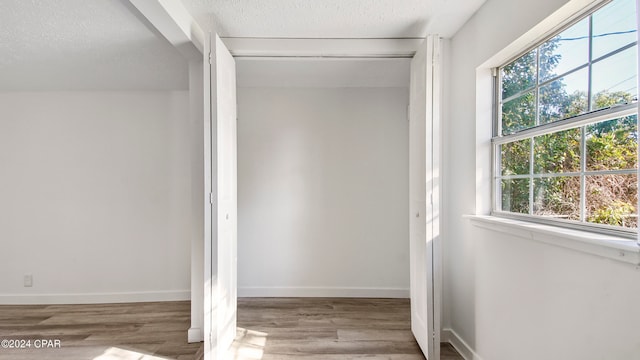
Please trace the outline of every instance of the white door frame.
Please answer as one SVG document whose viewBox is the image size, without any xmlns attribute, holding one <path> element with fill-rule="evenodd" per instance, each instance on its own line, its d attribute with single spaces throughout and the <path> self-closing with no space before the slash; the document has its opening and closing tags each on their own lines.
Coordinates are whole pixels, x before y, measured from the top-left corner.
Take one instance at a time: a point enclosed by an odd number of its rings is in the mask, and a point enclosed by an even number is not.
<svg viewBox="0 0 640 360">
<path fill-rule="evenodd" d="M 424 120 L 429 123 L 429 154 L 431 164 L 427 178 L 429 184 L 424 201 L 430 204 L 429 209 L 424 214 L 424 220 L 428 222 L 428 236 L 431 248 L 429 263 L 431 276 L 429 293 L 432 297 L 428 304 L 429 316 L 428 346 L 423 347 L 424 341 L 420 338 L 421 347 L 428 360 L 438 360 L 440 351 L 441 296 L 442 292 L 441 249 L 439 231 L 440 199 L 439 170 L 441 153 L 440 148 L 440 122 L 441 78 L 439 62 L 440 50 L 440 42 L 438 36 L 429 36 L 421 46 L 431 59 L 425 73 L 425 82 L 429 84 L 429 91 L 426 105 L 429 109 Z M 416 44 L 415 38 L 408 42 L 401 42 L 399 47 L 389 50 L 389 44 L 359 39 L 346 39 L 345 43 L 330 41 L 325 43 L 321 54 L 347 58 L 351 57 L 408 58 L 407 48 Z M 276 46 L 269 42 L 269 49 L 251 51 L 243 48 L 231 48 L 230 53 L 242 56 L 284 57 L 299 56 L 318 56 L 318 50 L 308 49 L 292 50 L 290 42 L 285 41 Z M 205 121 L 205 182 L 205 194 L 215 193 L 216 180 L 212 178 L 212 167 L 217 166 L 216 159 L 212 159 L 211 152 L 212 137 L 215 132 L 209 121 Z M 212 267 L 212 239 L 218 228 L 211 220 L 213 216 L 217 217 L 216 208 L 208 204 L 205 208 L 205 272 Z M 213 298 L 205 290 L 205 341 L 215 346 L 216 339 L 206 339 L 212 332 L 211 310 Z M 207 58 L 205 64 L 205 77 L 211 77 Z M 205 283 L 215 280 L 211 273 L 205 274 Z M 205 99 L 211 99 L 211 89 L 205 87 Z M 211 119 L 211 109 L 205 108 L 205 119 Z M 205 44 L 205 54 L 209 54 L 210 46 Z M 358 44 L 358 46 L 346 46 L 349 44 Z M 380 51 L 386 47 L 387 51 Z M 293 42 L 300 41 L 294 38 Z"/>
</svg>

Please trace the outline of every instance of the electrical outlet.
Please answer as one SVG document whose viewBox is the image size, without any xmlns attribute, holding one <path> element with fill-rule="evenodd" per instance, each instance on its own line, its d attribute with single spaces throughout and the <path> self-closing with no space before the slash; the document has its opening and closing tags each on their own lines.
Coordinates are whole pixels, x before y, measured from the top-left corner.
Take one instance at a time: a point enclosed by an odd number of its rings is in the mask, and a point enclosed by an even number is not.
<svg viewBox="0 0 640 360">
<path fill-rule="evenodd" d="M 25 274 L 24 277 L 24 287 L 32 287 L 33 285 L 33 275 L 31 274 Z"/>
</svg>

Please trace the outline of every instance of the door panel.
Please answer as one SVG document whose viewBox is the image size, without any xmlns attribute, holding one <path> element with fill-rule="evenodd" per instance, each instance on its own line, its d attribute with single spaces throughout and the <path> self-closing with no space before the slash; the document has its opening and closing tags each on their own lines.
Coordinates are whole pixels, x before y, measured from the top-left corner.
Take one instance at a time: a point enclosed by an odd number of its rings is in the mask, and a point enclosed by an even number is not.
<svg viewBox="0 0 640 360">
<path fill-rule="evenodd" d="M 439 198 L 439 178 L 438 174 L 439 156 L 439 82 L 437 60 L 439 45 L 438 36 L 428 36 L 417 51 L 411 62 L 410 105 L 410 253 L 411 323 L 412 331 L 425 356 L 430 360 L 439 360 L 440 327 L 439 290 L 438 272 L 439 261 L 436 253 L 439 249 L 437 232 L 439 231 L 437 206 Z"/>
<path fill-rule="evenodd" d="M 216 46 L 212 59 L 216 59 L 217 110 L 218 172 L 218 261 L 219 297 L 218 334 L 220 351 L 228 350 L 236 334 L 237 282 L 237 165 L 236 102 L 236 84 L 235 61 L 220 39 L 216 36 Z"/>
<path fill-rule="evenodd" d="M 210 109 L 210 165 L 211 207 L 210 211 L 211 235 L 210 244 L 206 248 L 205 265 L 209 274 L 205 286 L 210 300 L 205 302 L 205 314 L 208 325 L 204 329 L 209 332 L 205 338 L 206 344 L 205 359 L 224 359 L 224 355 L 231 346 L 236 334 L 237 310 L 237 167 L 236 84 L 235 61 L 218 36 L 213 33 L 210 39 L 209 93 Z"/>
</svg>

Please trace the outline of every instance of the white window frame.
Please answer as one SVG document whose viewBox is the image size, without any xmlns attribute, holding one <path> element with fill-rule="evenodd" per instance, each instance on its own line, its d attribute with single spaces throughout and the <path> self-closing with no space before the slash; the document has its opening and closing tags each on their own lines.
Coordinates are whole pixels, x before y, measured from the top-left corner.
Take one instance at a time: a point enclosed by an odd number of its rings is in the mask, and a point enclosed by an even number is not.
<svg viewBox="0 0 640 360">
<path fill-rule="evenodd" d="M 491 142 L 492 161 L 491 178 L 492 199 L 491 204 L 491 215 L 537 223 L 589 231 L 627 238 L 637 238 L 638 230 L 608 225 L 589 223 L 585 221 L 585 204 L 586 200 L 585 185 L 585 176 L 592 175 L 602 175 L 621 174 L 638 175 L 638 169 L 587 171 L 585 167 L 585 126 L 594 123 L 618 118 L 638 113 L 638 106 L 636 102 L 593 111 L 570 118 L 536 126 L 510 134 L 502 135 L 501 113 L 502 103 L 500 69 L 536 48 L 563 31 L 590 16 L 601 8 L 610 2 L 606 1 L 593 9 L 544 38 L 493 70 L 494 82 L 493 96 L 494 100 L 493 135 Z M 533 170 L 534 162 L 534 153 L 533 148 L 529 151 L 530 170 L 526 175 L 501 175 L 501 158 L 500 145 L 529 138 L 532 148 L 534 144 L 534 137 L 580 127 L 581 134 L 580 171 L 565 173 L 536 174 Z M 545 178 L 555 176 L 571 176 L 580 177 L 581 186 L 580 195 L 580 220 L 567 220 L 533 215 L 533 186 L 535 178 Z M 522 214 L 500 210 L 502 205 L 501 179 L 529 179 L 529 214 Z M 638 48 L 638 40 L 606 54 L 596 59 L 592 59 L 590 53 L 588 63 L 548 79 L 541 83 L 537 81 L 533 89 L 537 93 L 539 88 L 563 77 L 585 68 L 590 68 L 593 64 L 633 47 Z M 528 88 L 510 96 L 507 100 L 515 98 L 532 90 Z M 536 95 L 536 123 L 538 120 L 538 99 Z M 588 98 L 589 109 L 592 95 L 589 91 Z M 591 48 L 591 37 L 588 44 Z"/>
</svg>

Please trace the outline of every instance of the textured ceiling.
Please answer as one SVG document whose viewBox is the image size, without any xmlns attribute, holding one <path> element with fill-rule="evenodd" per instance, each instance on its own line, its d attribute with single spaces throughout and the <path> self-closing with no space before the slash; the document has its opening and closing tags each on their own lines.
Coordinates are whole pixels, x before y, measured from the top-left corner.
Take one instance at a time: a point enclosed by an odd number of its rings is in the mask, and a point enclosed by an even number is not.
<svg viewBox="0 0 640 360">
<path fill-rule="evenodd" d="M 137 11 L 127 0 L 0 0 L 0 91 L 85 90 L 171 90 L 188 88 L 188 71 L 186 61 Z M 485 0 L 285 0 L 181 0 L 204 29 L 214 28 L 224 37 L 338 38 L 389 38 L 422 37 L 429 33 L 438 33 L 446 37 L 451 36 Z M 287 83 L 291 86 L 306 86 L 310 83 L 328 84 L 330 78 L 338 86 L 353 84 L 368 84 L 372 86 L 393 86 L 406 76 L 400 61 L 389 65 L 385 72 L 380 71 L 382 62 L 366 62 L 360 67 L 354 62 L 306 62 L 296 66 L 289 62 L 277 61 L 259 66 L 250 62 L 239 66 L 240 84 Z M 375 80 L 365 73 L 365 69 L 379 75 Z M 300 75 L 304 72 L 322 74 L 305 78 Z M 275 74 L 281 74 L 284 78 L 280 81 Z"/>
<path fill-rule="evenodd" d="M 481 5 L 485 0 L 309 0 L 181 0 L 204 29 L 215 29 L 222 37 L 276 37 L 299 38 L 389 38 L 422 37 L 429 33 L 436 33 L 446 37 L 451 37 Z"/>
<path fill-rule="evenodd" d="M 409 86 L 410 59 L 285 59 L 279 58 L 264 59 L 236 58 L 237 84 L 241 87 L 266 87 L 270 86 L 281 87 L 404 87 Z"/>
<path fill-rule="evenodd" d="M 174 90 L 188 88 L 188 68 L 186 62 L 174 47 L 152 29 L 126 0 L 0 0 L 0 91 L 87 90 Z"/>
</svg>

